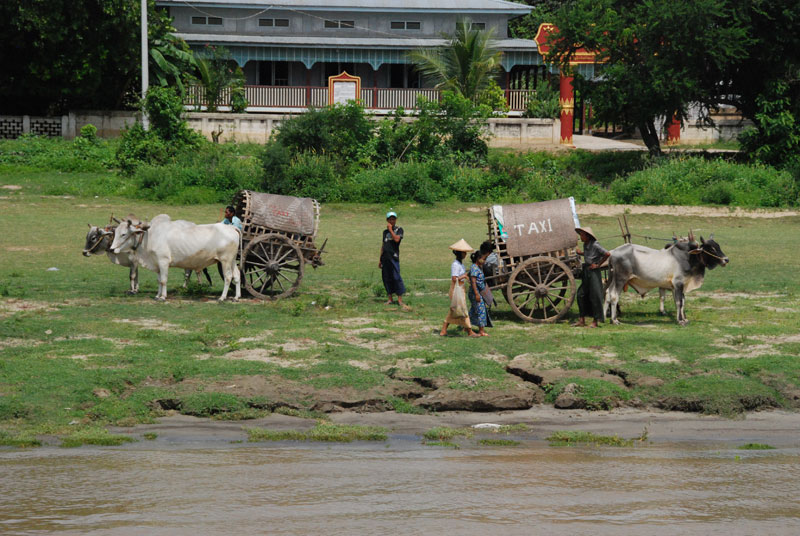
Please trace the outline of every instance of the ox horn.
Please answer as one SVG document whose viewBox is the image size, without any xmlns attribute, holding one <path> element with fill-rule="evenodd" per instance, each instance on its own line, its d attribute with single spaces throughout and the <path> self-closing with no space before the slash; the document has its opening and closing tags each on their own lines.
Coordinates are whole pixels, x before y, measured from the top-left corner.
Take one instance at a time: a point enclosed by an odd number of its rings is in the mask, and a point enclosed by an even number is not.
<svg viewBox="0 0 800 536">
<path fill-rule="evenodd" d="M 121 222 L 120 220 L 112 215 L 111 218 L 111 220 L 118 224 L 122 223 Z"/>
<path fill-rule="evenodd" d="M 91 223 L 87 223 L 87 225 L 88 225 L 90 229 L 94 226 L 91 225 Z"/>
<path fill-rule="evenodd" d="M 692 230 L 690 229 L 688 232 L 688 238 L 690 242 L 694 242 L 695 240 L 694 235 Z"/>
</svg>

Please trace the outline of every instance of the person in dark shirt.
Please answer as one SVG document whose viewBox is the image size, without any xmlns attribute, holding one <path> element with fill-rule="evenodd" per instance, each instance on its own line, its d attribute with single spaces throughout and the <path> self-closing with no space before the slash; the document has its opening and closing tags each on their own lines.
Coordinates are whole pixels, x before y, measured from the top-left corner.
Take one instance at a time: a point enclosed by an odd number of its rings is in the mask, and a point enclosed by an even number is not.
<svg viewBox="0 0 800 536">
<path fill-rule="evenodd" d="M 589 327 L 596 328 L 603 319 L 603 286 L 600 273 L 598 269 L 611 254 L 599 244 L 591 228 L 592 227 L 575 228 L 584 246 L 583 251 L 577 249 L 577 255 L 584 255 L 584 262 L 582 266 L 582 282 L 577 294 L 577 298 L 579 309 L 579 320 L 572 326 L 581 327 L 586 327 L 585 319 L 586 315 L 592 315 L 594 319 Z"/>
<path fill-rule="evenodd" d="M 385 289 L 388 295 L 388 300 L 385 304 L 390 305 L 394 303 L 393 296 L 397 294 L 397 303 L 404 311 L 410 308 L 402 302 L 402 295 L 406 293 L 404 283 L 400 274 L 399 257 L 399 247 L 403 237 L 403 229 L 396 226 L 397 216 L 395 212 L 391 211 L 386 214 L 387 228 L 383 230 L 383 236 L 381 252 L 379 262 L 379 267 L 382 271 L 382 278 Z"/>
</svg>

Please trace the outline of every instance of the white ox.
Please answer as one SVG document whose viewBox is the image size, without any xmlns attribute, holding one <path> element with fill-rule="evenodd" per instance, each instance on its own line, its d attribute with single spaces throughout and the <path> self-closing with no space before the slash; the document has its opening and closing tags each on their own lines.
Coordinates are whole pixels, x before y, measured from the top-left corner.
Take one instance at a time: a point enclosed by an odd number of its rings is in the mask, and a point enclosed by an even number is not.
<svg viewBox="0 0 800 536">
<path fill-rule="evenodd" d="M 676 306 L 678 323 L 684 325 L 688 322 L 685 313 L 685 294 L 702 285 L 706 269 L 712 269 L 718 266 L 724 266 L 730 261 L 711 236 L 707 242 L 701 236 L 699 245 L 691 239 L 687 242 L 678 242 L 663 249 L 657 250 L 634 244 L 625 244 L 612 250 L 610 260 L 611 276 L 606 293 L 604 311 L 610 310 L 612 323 L 619 323 L 616 317 L 618 298 L 628 284 L 643 296 L 652 288 L 659 288 L 661 296 L 660 313 L 664 314 L 663 303 L 665 290 L 672 290 Z"/>
<path fill-rule="evenodd" d="M 85 245 L 83 251 L 83 255 L 87 257 L 100 254 L 105 253 L 110 261 L 114 264 L 129 268 L 130 289 L 128 290 L 128 294 L 137 294 L 139 289 L 138 278 L 138 265 L 132 251 L 127 251 L 118 255 L 111 251 L 111 246 L 117 227 L 116 225 L 110 225 L 103 227 L 94 226 L 88 223 L 89 230 L 86 236 Z M 183 288 L 187 288 L 188 282 L 192 272 L 191 270 L 185 270 L 185 274 Z M 210 286 L 212 284 L 209 273 L 205 268 L 203 271 Z M 197 271 L 197 282 L 201 285 L 200 273 Z M 122 223 L 117 218 L 113 218 L 113 222 Z"/>
<path fill-rule="evenodd" d="M 233 226 L 220 223 L 199 225 L 183 220 L 172 221 L 168 215 L 162 214 L 155 217 L 149 222 L 136 223 L 129 220 L 124 221 L 117 227 L 111 249 L 116 254 L 132 251 L 137 264 L 158 273 L 159 287 L 155 300 L 166 300 L 168 269 L 174 267 L 197 271 L 216 263 L 220 264 L 224 279 L 223 291 L 219 301 L 226 300 L 231 278 L 235 284 L 235 299 L 240 299 L 240 274 L 235 262 L 240 242 L 240 232 Z"/>
</svg>

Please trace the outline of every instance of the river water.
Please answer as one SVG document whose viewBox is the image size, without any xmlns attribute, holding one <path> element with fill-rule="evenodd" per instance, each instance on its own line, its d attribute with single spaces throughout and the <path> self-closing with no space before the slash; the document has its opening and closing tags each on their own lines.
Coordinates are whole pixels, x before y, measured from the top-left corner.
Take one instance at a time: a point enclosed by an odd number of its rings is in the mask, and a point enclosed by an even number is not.
<svg viewBox="0 0 800 536">
<path fill-rule="evenodd" d="M 207 534 L 408 534 L 498 535 L 533 534 L 655 534 L 800 535 L 800 449 L 747 451 L 675 445 L 657 445 L 632 448 L 594 447 L 552 447 L 538 440 L 514 447 L 452 449 L 424 446 L 413 436 L 393 436 L 388 443 L 332 445 L 306 444 L 172 445 L 160 439 L 122 447 L 46 448 L 0 452 L 0 534 L 202 535 Z"/>
</svg>

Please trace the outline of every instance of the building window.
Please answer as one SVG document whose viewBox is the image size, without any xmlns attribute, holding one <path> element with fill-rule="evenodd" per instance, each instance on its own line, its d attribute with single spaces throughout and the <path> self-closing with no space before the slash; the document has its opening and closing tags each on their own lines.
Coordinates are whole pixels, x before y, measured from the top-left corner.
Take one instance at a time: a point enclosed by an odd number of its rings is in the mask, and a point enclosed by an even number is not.
<svg viewBox="0 0 800 536">
<path fill-rule="evenodd" d="M 392 21 L 390 27 L 394 30 L 421 30 L 421 23 L 417 21 Z"/>
<path fill-rule="evenodd" d="M 280 19 L 264 18 L 260 18 L 259 21 L 259 27 L 289 27 L 289 19 Z"/>
<path fill-rule="evenodd" d="M 191 24 L 196 25 L 223 25 L 223 19 L 219 17 L 204 17 L 193 16 L 191 19 Z"/>
<path fill-rule="evenodd" d="M 344 29 L 350 29 L 354 28 L 354 21 L 340 20 L 324 20 L 324 28 L 333 29 L 337 29 L 339 28 Z"/>
<path fill-rule="evenodd" d="M 486 24 L 481 22 L 480 23 L 476 22 L 473 22 L 469 24 L 469 29 L 472 30 L 484 31 L 486 28 Z M 461 23 L 457 23 L 456 28 L 458 29 L 462 28 Z"/>
</svg>

